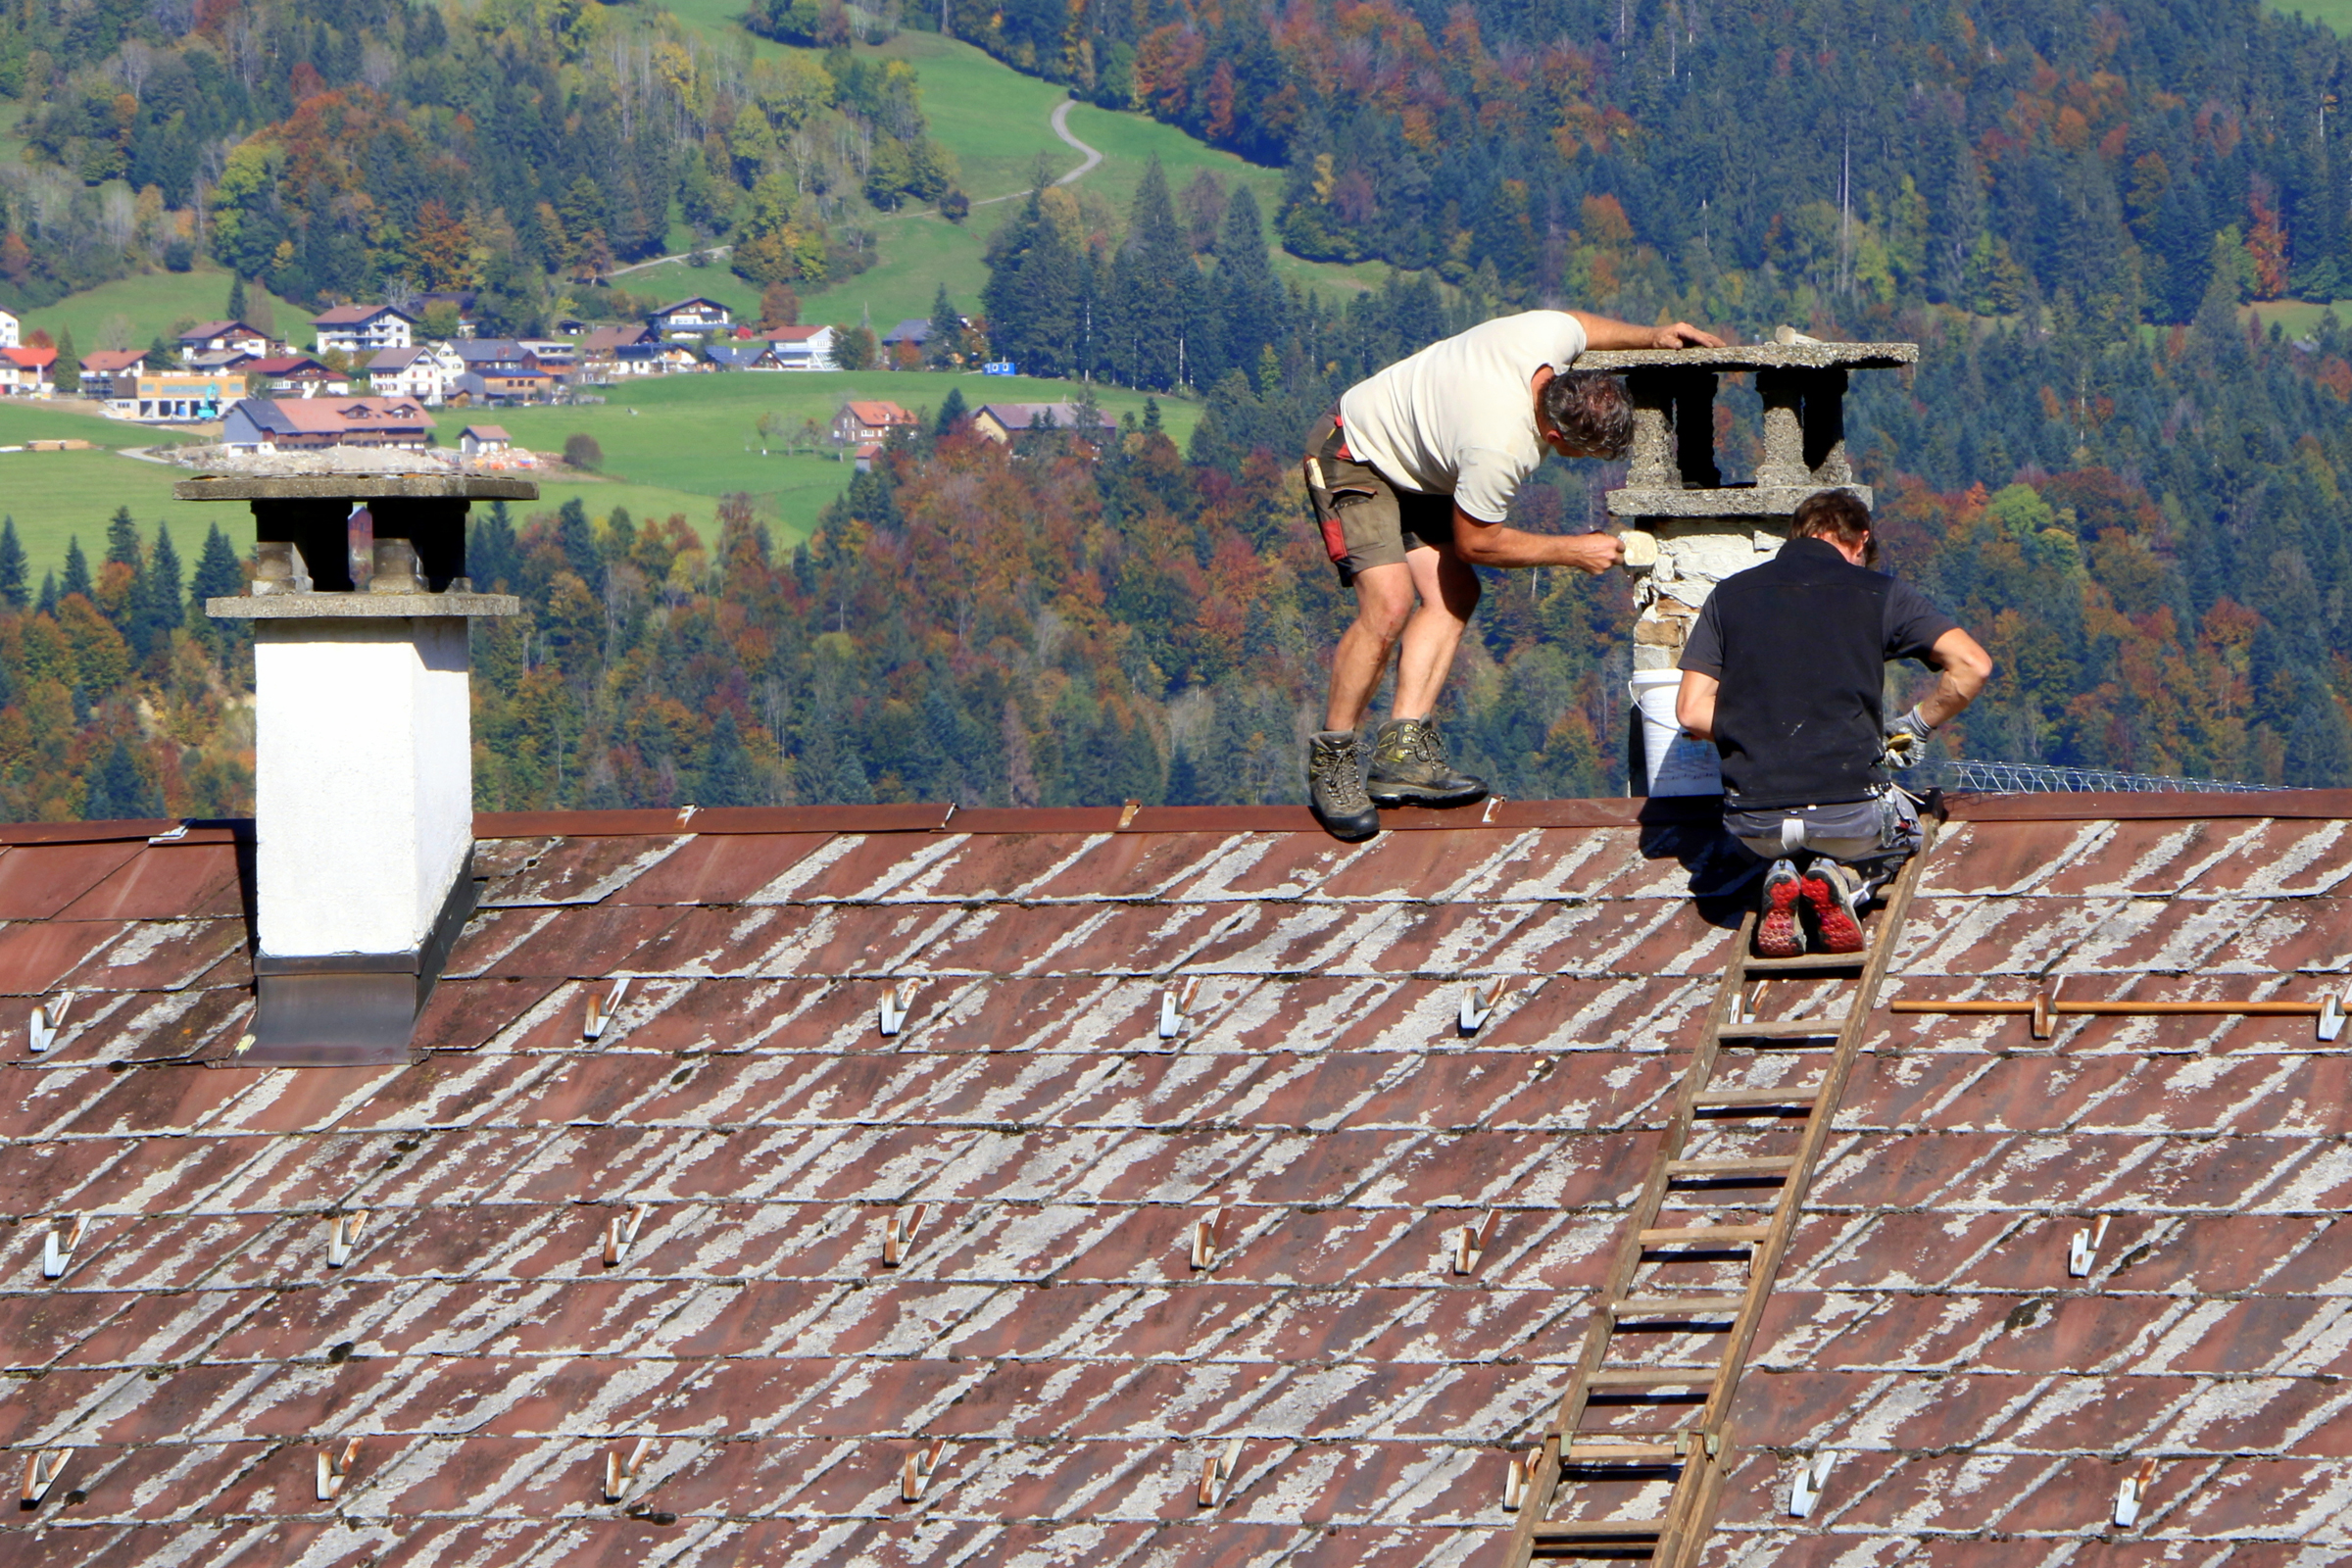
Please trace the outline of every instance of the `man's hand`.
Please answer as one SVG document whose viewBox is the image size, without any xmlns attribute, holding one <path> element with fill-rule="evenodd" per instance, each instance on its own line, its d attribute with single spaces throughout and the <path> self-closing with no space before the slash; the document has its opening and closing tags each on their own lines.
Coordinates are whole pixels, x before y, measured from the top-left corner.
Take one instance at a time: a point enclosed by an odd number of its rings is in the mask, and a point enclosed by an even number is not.
<svg viewBox="0 0 2352 1568">
<path fill-rule="evenodd" d="M 1563 563 L 1589 574 L 1598 575 L 1621 564 L 1625 555 L 1625 546 L 1621 536 L 1607 533 L 1595 532 L 1571 537 L 1561 542 L 1567 554 Z"/>
<path fill-rule="evenodd" d="M 1885 735 L 1885 748 L 1881 760 L 1882 765 L 1893 768 L 1906 768 L 1917 762 L 1924 755 L 1932 727 L 1923 719 L 1916 707 L 1886 725 Z"/>
<path fill-rule="evenodd" d="M 1655 328 L 1650 346 L 1659 349 L 1676 350 L 1688 347 L 1724 347 L 1723 340 L 1715 335 L 1685 322 L 1678 322 Z"/>
</svg>

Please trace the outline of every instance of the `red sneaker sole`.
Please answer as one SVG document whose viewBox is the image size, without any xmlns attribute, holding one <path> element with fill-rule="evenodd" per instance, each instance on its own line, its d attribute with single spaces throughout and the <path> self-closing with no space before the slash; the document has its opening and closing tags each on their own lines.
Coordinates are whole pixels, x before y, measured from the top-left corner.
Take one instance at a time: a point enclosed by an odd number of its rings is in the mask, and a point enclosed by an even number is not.
<svg viewBox="0 0 2352 1568">
<path fill-rule="evenodd" d="M 1851 954 L 1863 951 L 1865 944 L 1863 931 L 1850 910 L 1827 879 L 1807 876 L 1802 883 L 1805 896 L 1813 907 L 1824 951 L 1831 954 Z"/>
<path fill-rule="evenodd" d="M 1769 887 L 1766 893 L 1767 903 L 1756 929 L 1755 950 L 1758 956 L 1769 958 L 1799 957 L 1805 951 L 1797 914 L 1797 901 L 1802 883 L 1791 881 Z"/>
</svg>

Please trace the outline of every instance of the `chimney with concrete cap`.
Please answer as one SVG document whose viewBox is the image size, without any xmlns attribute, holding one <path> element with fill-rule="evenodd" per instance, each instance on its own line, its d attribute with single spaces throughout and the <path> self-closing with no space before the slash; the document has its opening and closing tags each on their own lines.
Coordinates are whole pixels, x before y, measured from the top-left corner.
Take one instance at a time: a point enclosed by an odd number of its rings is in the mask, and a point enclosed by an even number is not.
<svg viewBox="0 0 2352 1568">
<path fill-rule="evenodd" d="M 467 620 L 518 612 L 514 596 L 473 593 L 463 560 L 466 511 L 474 499 L 535 500 L 537 487 L 526 480 L 437 474 L 324 473 L 295 477 L 204 477 L 175 485 L 178 499 L 250 502 L 258 526 L 257 574 L 247 594 L 209 600 L 208 615 L 254 622 L 257 729 L 255 895 L 257 1020 L 239 1065 L 365 1065 L 412 1059 L 414 1024 L 474 902 Z M 365 505 L 375 527 L 371 573 L 353 582 L 347 541 L 351 515 Z"/>
<path fill-rule="evenodd" d="M 1815 340 L 1783 327 L 1773 343 L 1713 349 L 1593 351 L 1579 357 L 1576 368 L 1622 371 L 1635 409 L 1635 431 L 1624 486 L 1604 498 L 1610 514 L 1628 520 L 1626 565 L 1637 574 L 1632 730 L 1632 794 L 1721 794 L 1722 785 L 1714 748 L 1681 734 L 1672 714 L 1677 666 L 1691 625 L 1718 581 L 1774 556 L 1788 537 L 1794 512 L 1806 497 L 1831 488 L 1849 491 L 1870 506 L 1873 493 L 1856 482 L 1845 445 L 1842 402 L 1850 370 L 1894 368 L 1917 363 L 1918 346 L 1908 342 L 1836 343 Z M 1714 414 L 1720 374 L 1752 372 L 1763 404 L 1764 456 L 1751 483 L 1725 485 L 1716 460 Z"/>
</svg>

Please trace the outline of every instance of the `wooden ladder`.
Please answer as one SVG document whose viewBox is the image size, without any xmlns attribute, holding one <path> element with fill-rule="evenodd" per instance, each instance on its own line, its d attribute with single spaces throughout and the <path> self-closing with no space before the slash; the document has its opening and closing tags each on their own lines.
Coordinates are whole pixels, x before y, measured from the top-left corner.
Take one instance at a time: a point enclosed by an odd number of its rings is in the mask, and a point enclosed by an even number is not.
<svg viewBox="0 0 2352 1568">
<path fill-rule="evenodd" d="M 1732 1456 L 1728 1421 L 1748 1354 L 1936 832 L 1933 817 L 1922 822 L 1926 840 L 1897 876 L 1861 953 L 1766 959 L 1752 956 L 1753 911 L 1741 924 L 1655 1158 L 1630 1214 L 1557 1417 L 1525 1467 L 1508 1568 L 1544 1558 L 1609 1558 L 1684 1568 L 1696 1564 Z"/>
</svg>

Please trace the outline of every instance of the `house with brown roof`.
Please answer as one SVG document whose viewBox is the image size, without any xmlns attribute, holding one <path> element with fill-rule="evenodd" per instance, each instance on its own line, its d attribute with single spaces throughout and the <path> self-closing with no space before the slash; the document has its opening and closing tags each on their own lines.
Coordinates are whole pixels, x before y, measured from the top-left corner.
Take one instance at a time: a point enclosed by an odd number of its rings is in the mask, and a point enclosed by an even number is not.
<svg viewBox="0 0 2352 1568">
<path fill-rule="evenodd" d="M 222 446 L 234 451 L 273 452 L 343 446 L 420 449 L 429 445 L 434 421 L 418 401 L 405 398 L 354 397 L 315 397 L 280 399 L 242 398 L 228 406 L 223 420 Z"/>
<path fill-rule="evenodd" d="M 656 310 L 647 317 L 647 324 L 658 333 L 666 337 L 703 336 L 728 329 L 732 324 L 731 310 L 721 302 L 699 296 L 679 301 Z"/>
<path fill-rule="evenodd" d="M 830 325 L 797 325 L 771 328 L 766 334 L 777 368 L 792 370 L 831 371 L 838 368 L 833 357 L 835 331 Z"/>
<path fill-rule="evenodd" d="M 513 448 L 512 438 L 503 427 L 493 424 L 469 424 L 461 429 L 459 442 L 461 454 L 467 458 L 473 458 L 507 452 Z"/>
<path fill-rule="evenodd" d="M 176 341 L 183 364 L 199 356 L 236 355 L 246 357 L 263 357 L 272 353 L 274 346 L 269 333 L 240 319 L 223 319 L 197 323 L 179 334 Z"/>
<path fill-rule="evenodd" d="M 205 611 L 255 621 L 257 821 L 44 823 L 0 826 L 0 986 L 23 1022 L 0 1038 L 0 1320 L 20 1557 L 124 1564 L 428 1562 L 1497 1568 L 1579 1558 L 1748 1568 L 2302 1568 L 2342 1559 L 2352 1474 L 2351 790 L 1932 794 L 1923 843 L 1851 952 L 1757 956 L 1754 905 L 1723 871 L 1718 793 L 1391 809 L 1374 839 L 1340 843 L 1298 807 L 881 805 L 474 813 L 466 624 L 524 608 L 465 586 L 464 506 L 536 497 L 526 480 L 471 474 L 184 480 L 181 499 L 260 503 L 255 584 Z M 376 512 L 375 575 L 345 578 L 346 509 Z"/>
<path fill-rule="evenodd" d="M 379 350 L 412 347 L 416 317 L 390 305 L 348 304 L 333 307 L 313 318 L 314 351 L 321 355 L 338 352 L 357 357 L 371 355 Z"/>
<path fill-rule="evenodd" d="M 971 428 L 985 439 L 1001 444 L 1011 443 L 1035 430 L 1079 430 L 1084 421 L 1078 405 L 1067 402 L 1051 403 L 984 403 L 972 414 Z M 1115 420 L 1097 411 L 1091 433 L 1107 433 L 1116 429 Z"/>
<path fill-rule="evenodd" d="M 146 351 L 134 349 L 95 350 L 82 357 L 81 386 L 83 395 L 105 401 L 117 401 L 135 397 L 135 378 L 146 361 Z"/>
<path fill-rule="evenodd" d="M 894 431 L 917 429 L 920 422 L 916 415 L 891 400 L 845 400 L 831 422 L 828 435 L 836 445 L 851 446 L 885 442 Z"/>
<path fill-rule="evenodd" d="M 343 394 L 348 391 L 348 378 L 337 373 L 314 356 L 299 354 L 283 354 L 247 361 L 237 368 L 249 381 L 258 376 L 269 391 L 303 397 Z"/>
</svg>

